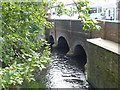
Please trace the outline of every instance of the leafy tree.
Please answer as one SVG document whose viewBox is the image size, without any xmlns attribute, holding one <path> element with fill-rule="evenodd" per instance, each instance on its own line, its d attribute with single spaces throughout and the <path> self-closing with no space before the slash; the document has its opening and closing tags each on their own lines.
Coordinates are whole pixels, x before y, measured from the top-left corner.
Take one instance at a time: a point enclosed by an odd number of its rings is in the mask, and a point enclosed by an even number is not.
<svg viewBox="0 0 120 90">
<path fill-rule="evenodd" d="M 52 25 L 44 18 L 48 17 L 46 16 L 45 7 L 49 5 L 48 4 L 45 0 L 41 2 L 2 2 L 2 32 L 1 30 L 2 36 L 0 37 L 0 41 L 2 45 L 1 51 L 2 55 L 2 56 L 0 60 L 3 64 L 1 69 L 0 67 L 0 77 L 1 83 L 0 88 L 5 88 L 9 86 L 10 85 L 23 84 L 21 83 L 25 80 L 29 80 L 28 81 L 34 80 L 32 72 L 34 71 L 37 66 L 40 70 L 45 67 L 44 65 L 48 63 L 50 61 L 49 58 L 50 53 L 49 51 L 49 47 L 48 47 L 46 42 L 43 38 L 43 33 L 44 27 L 50 28 Z M 38 37 L 42 38 L 39 41 Z"/>
</svg>

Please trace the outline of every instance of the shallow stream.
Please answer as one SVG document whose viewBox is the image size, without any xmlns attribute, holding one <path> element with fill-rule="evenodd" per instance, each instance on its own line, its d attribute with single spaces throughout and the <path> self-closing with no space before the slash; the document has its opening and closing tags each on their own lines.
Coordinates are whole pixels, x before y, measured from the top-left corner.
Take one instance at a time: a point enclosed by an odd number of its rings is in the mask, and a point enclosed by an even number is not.
<svg viewBox="0 0 120 90">
<path fill-rule="evenodd" d="M 62 53 L 61 53 L 57 50 L 53 48 L 51 58 L 52 62 L 50 64 L 46 65 L 47 68 L 41 71 L 38 70 L 35 74 L 35 77 L 38 83 L 39 84 L 43 87 L 41 88 L 80 88 L 84 89 L 85 88 L 89 88 L 89 85 L 87 81 L 86 80 L 84 72 L 84 67 L 81 63 L 81 58 L 76 58 L 72 56 L 68 56 Z"/>
</svg>

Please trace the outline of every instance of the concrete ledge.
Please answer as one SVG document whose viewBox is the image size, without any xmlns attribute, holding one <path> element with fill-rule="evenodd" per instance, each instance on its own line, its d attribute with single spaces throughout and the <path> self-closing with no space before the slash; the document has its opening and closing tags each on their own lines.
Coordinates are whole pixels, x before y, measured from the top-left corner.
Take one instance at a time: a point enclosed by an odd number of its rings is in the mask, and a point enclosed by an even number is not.
<svg viewBox="0 0 120 90">
<path fill-rule="evenodd" d="M 119 51 L 120 45 L 120 44 L 116 43 L 112 41 L 107 40 L 99 38 L 95 38 L 93 39 L 87 39 L 87 41 L 91 43 L 101 47 L 115 53 L 120 55 L 120 49 Z"/>
<path fill-rule="evenodd" d="M 100 21 L 105 22 L 116 23 L 120 23 L 120 20 L 97 20 Z"/>
</svg>

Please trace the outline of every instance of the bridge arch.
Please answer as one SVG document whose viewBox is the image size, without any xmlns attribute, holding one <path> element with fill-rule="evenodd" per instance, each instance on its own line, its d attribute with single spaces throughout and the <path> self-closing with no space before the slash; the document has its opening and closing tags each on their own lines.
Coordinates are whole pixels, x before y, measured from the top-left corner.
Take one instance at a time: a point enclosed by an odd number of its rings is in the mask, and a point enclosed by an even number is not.
<svg viewBox="0 0 120 90">
<path fill-rule="evenodd" d="M 66 39 L 62 36 L 61 35 L 58 39 L 58 45 L 57 45 L 59 49 L 60 50 L 65 53 L 67 53 L 70 49 L 70 48 Z"/>
<path fill-rule="evenodd" d="M 76 45 L 74 49 L 74 55 L 82 64 L 86 64 L 87 62 L 87 54 L 83 46 L 81 45 Z"/>
<path fill-rule="evenodd" d="M 53 36 L 51 34 L 48 39 L 48 43 L 52 46 L 54 43 L 55 42 Z"/>
</svg>

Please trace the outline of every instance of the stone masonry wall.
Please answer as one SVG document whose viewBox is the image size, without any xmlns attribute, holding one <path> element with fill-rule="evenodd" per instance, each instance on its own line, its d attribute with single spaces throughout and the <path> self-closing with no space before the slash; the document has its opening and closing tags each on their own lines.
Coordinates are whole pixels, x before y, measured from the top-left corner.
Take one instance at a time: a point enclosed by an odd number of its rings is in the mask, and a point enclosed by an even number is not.
<svg viewBox="0 0 120 90">
<path fill-rule="evenodd" d="M 101 88 L 117 88 L 119 87 L 120 89 L 120 86 L 118 85 L 120 82 L 120 78 L 118 74 L 118 68 L 120 68 L 119 65 L 119 55 L 116 54 L 112 52 L 107 50 L 95 45 L 96 44 L 93 44 L 89 42 L 87 43 L 88 57 L 88 64 L 87 62 L 88 67 L 87 71 L 88 77 L 87 77 L 89 82 L 94 86 L 92 87 Z"/>
</svg>

